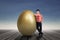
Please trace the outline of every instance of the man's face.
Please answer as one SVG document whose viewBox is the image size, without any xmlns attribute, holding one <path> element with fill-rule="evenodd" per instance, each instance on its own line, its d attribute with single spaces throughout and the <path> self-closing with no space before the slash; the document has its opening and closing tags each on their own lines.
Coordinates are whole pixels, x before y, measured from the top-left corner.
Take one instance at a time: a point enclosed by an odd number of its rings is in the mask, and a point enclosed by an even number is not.
<svg viewBox="0 0 60 40">
<path fill-rule="evenodd" d="M 36 11 L 36 13 L 40 13 L 40 11 Z"/>
</svg>

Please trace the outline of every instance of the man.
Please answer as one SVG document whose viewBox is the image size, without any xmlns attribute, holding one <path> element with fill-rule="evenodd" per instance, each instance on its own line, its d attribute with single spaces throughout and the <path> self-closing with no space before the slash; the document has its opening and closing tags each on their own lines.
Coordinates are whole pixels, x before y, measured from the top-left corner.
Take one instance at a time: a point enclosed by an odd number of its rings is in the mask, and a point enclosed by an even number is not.
<svg viewBox="0 0 60 40">
<path fill-rule="evenodd" d="M 42 34 L 43 34 L 42 31 L 42 20 L 43 18 L 41 14 L 39 9 L 37 9 L 36 12 L 36 14 L 34 14 L 36 19 L 37 30 L 39 31 L 39 35 Z"/>
</svg>

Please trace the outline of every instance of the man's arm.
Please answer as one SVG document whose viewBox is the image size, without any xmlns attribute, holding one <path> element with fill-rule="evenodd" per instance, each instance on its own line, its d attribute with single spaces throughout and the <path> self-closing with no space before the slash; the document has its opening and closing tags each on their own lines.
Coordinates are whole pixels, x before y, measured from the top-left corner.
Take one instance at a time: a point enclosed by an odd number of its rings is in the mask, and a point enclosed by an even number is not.
<svg viewBox="0 0 60 40">
<path fill-rule="evenodd" d="M 34 14 L 35 20 L 36 18 L 36 14 Z"/>
<path fill-rule="evenodd" d="M 41 23 L 43 20 L 43 16 L 41 14 Z"/>
<path fill-rule="evenodd" d="M 36 14 L 33 15 L 36 16 Z"/>
</svg>

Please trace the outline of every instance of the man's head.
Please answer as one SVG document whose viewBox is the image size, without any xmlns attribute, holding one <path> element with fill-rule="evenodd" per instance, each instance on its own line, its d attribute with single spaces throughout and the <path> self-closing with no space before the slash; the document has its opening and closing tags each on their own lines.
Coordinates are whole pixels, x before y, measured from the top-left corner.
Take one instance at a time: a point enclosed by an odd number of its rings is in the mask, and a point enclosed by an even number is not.
<svg viewBox="0 0 60 40">
<path fill-rule="evenodd" d="M 38 9 L 37 8 L 36 13 L 40 13 L 40 10 Z"/>
</svg>

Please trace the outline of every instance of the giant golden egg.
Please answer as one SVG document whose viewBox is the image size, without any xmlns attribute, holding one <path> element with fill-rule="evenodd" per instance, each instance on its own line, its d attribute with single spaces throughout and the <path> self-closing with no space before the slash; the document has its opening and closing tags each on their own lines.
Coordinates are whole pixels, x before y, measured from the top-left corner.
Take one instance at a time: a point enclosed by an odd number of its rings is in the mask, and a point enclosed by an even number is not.
<svg viewBox="0 0 60 40">
<path fill-rule="evenodd" d="M 31 10 L 26 10 L 24 11 L 20 14 L 18 18 L 17 25 L 19 32 L 24 35 L 32 35 L 36 30 L 36 23 L 35 19 L 34 14 Z"/>
</svg>

